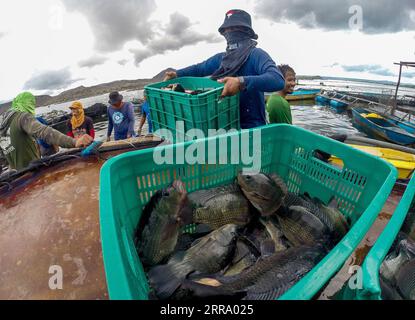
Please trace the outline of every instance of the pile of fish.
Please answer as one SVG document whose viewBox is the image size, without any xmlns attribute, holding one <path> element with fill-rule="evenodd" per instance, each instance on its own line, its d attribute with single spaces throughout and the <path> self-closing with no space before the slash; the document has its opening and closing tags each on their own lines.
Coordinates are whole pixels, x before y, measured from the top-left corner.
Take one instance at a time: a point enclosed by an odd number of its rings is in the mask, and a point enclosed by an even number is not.
<svg viewBox="0 0 415 320">
<path fill-rule="evenodd" d="M 382 298 L 386 300 L 415 300 L 415 202 L 414 202 L 408 214 L 400 232 L 388 255 L 382 265 L 380 271 L 380 283 L 382 290 Z"/>
<path fill-rule="evenodd" d="M 209 91 L 213 90 L 214 89 L 196 90 L 188 90 L 183 87 L 180 83 L 174 83 L 160 89 L 167 91 L 172 91 L 176 92 L 185 93 L 192 95 L 196 95 L 208 92 Z"/>
<path fill-rule="evenodd" d="M 232 299 L 263 300 L 277 299 L 309 272 L 347 232 L 349 228 L 348 222 L 336 207 L 335 200 L 327 207 L 319 200 L 289 192 L 283 180 L 279 176 L 261 173 L 249 175 L 240 173 L 233 184 L 195 192 L 188 194 L 183 181 L 177 180 L 169 187 L 154 194 L 144 209 L 136 233 L 136 244 L 139 255 L 146 271 L 151 289 L 151 298 L 158 299 L 184 300 L 222 297 Z"/>
</svg>

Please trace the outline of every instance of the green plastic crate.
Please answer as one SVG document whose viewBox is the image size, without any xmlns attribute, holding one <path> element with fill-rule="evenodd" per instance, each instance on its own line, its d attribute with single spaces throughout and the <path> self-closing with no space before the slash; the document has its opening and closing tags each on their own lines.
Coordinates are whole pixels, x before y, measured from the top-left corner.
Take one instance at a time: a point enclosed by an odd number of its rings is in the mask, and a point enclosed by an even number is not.
<svg viewBox="0 0 415 320">
<path fill-rule="evenodd" d="M 366 257 L 362 266 L 363 286 L 361 290 L 352 290 L 347 288 L 345 297 L 346 299 L 369 300 L 381 300 L 381 290 L 379 276 L 380 267 L 389 251 L 404 222 L 415 195 L 415 174 L 409 183 L 405 192 L 389 222 Z"/>
<path fill-rule="evenodd" d="M 101 170 L 100 183 L 100 219 L 103 256 L 110 299 L 147 299 L 148 291 L 148 283 L 133 242 L 133 236 L 143 208 L 154 192 L 167 186 L 175 179 L 180 177 L 186 184 L 188 192 L 231 183 L 245 166 L 235 158 L 240 154 L 239 146 L 230 142 L 249 135 L 252 143 L 252 134 L 259 134 L 262 142 L 254 145 L 250 144 L 250 154 L 261 155 L 261 171 L 268 173 L 275 172 L 285 180 L 290 191 L 298 193 L 307 192 L 327 203 L 334 195 L 337 199 L 341 211 L 353 226 L 349 232 L 342 240 L 317 266 L 281 298 L 286 299 L 311 299 L 343 264 L 359 243 L 374 221 L 384 204 L 396 180 L 397 170 L 386 162 L 341 143 L 299 128 L 287 125 L 272 125 L 197 141 L 165 146 L 165 152 L 172 152 L 176 156 L 184 150 L 192 150 L 196 147 L 219 145 L 227 141 L 227 154 L 221 154 L 216 150 L 215 160 L 222 159 L 222 164 L 171 164 L 155 165 L 152 153 L 158 148 L 143 150 L 124 154 L 108 160 Z M 344 168 L 340 169 L 316 159 L 313 155 L 316 149 L 335 155 L 344 161 Z M 208 152 L 204 159 L 208 160 Z"/>
<path fill-rule="evenodd" d="M 193 136 L 189 134 L 189 130 L 194 129 L 200 129 L 203 133 L 203 137 L 209 137 L 209 129 L 213 129 L 217 130 L 221 129 L 228 130 L 233 129 L 240 130 L 239 94 L 233 96 L 220 99 L 224 86 L 225 85 L 207 78 L 189 77 L 183 77 L 164 82 L 149 85 L 145 87 L 145 90 L 149 104 L 152 122 L 155 131 L 162 129 L 169 129 L 173 135 L 173 142 L 181 142 L 194 140 Z M 175 83 L 181 84 L 185 89 L 192 90 L 207 90 L 207 92 L 198 95 L 162 90 L 162 88 Z M 176 122 L 183 122 L 183 127 L 176 126 Z"/>
</svg>

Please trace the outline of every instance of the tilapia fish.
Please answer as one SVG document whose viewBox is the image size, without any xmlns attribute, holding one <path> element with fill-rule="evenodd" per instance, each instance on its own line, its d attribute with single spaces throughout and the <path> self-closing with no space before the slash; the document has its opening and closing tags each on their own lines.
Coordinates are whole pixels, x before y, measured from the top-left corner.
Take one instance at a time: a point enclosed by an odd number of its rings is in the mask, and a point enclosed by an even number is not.
<svg viewBox="0 0 415 320">
<path fill-rule="evenodd" d="M 300 250 L 281 258 L 279 267 L 271 269 L 267 272 L 252 286 L 247 289 L 247 294 L 244 300 L 273 300 L 277 299 L 290 289 L 293 286 L 313 268 L 323 257 L 323 250 L 319 247 L 314 248 L 310 247 L 309 248 L 304 247 Z"/>
<path fill-rule="evenodd" d="M 217 229 L 228 224 L 235 224 L 239 226 L 244 226 L 250 222 L 251 216 L 247 199 L 243 195 L 239 188 L 234 185 L 229 185 L 231 186 L 198 191 L 190 194 L 190 199 L 195 205 L 200 207 L 196 208 L 193 217 L 193 222 L 207 225 L 213 229 Z"/>
<path fill-rule="evenodd" d="M 407 239 L 400 241 L 396 248 L 388 255 L 382 264 L 380 269 L 380 273 L 384 280 L 392 286 L 395 286 L 397 279 L 397 275 L 401 267 L 406 263 L 411 260 L 415 259 L 415 243 L 410 239 Z"/>
<path fill-rule="evenodd" d="M 308 245 L 312 245 L 318 241 L 328 237 L 328 229 L 320 220 L 304 207 L 291 206 L 288 211 L 280 212 L 277 217 L 283 233 L 285 237 L 289 240 L 289 242 L 295 246 Z"/>
<path fill-rule="evenodd" d="M 311 199 L 305 196 L 299 196 L 293 193 L 289 193 L 284 201 L 284 205 L 288 208 L 292 206 L 300 206 L 306 208 L 307 210 L 318 218 L 327 226 L 329 230 L 337 240 L 341 239 L 348 231 L 349 227 L 348 223 L 346 219 L 343 215 L 336 207 L 337 202 L 333 199 L 327 207 L 323 202 L 318 199 Z"/>
<path fill-rule="evenodd" d="M 276 299 L 286 292 L 290 288 L 308 272 L 323 258 L 325 251 L 321 245 L 316 245 L 312 247 L 304 246 L 292 248 L 282 252 L 279 252 L 269 257 L 259 259 L 254 265 L 238 275 L 226 277 L 216 276 L 206 277 L 187 281 L 184 285 L 187 291 L 192 291 L 193 296 L 201 298 L 212 296 L 232 296 L 236 294 L 244 293 L 245 299 L 260 300 L 269 300 Z"/>
<path fill-rule="evenodd" d="M 397 276 L 397 286 L 403 298 L 409 300 L 415 300 L 415 257 L 414 259 L 410 261 L 403 265 L 399 272 Z"/>
<path fill-rule="evenodd" d="M 314 214 L 328 227 L 330 231 L 333 235 L 336 240 L 339 240 L 344 237 L 347 233 L 349 229 L 349 225 L 346 219 L 342 213 L 337 209 L 337 203 L 335 200 L 331 201 L 329 205 L 325 206 L 320 200 L 316 199 L 315 198 L 315 202 L 319 210 Z"/>
<path fill-rule="evenodd" d="M 169 260 L 168 264 L 154 267 L 148 273 L 149 281 L 151 286 L 155 291 L 156 295 L 161 299 L 167 299 L 174 293 L 184 279 L 190 274 L 194 272 L 207 273 L 207 274 L 219 272 L 229 263 L 233 256 L 235 249 L 235 245 L 237 225 L 227 225 L 198 240 L 190 249 L 185 252 L 180 252 L 176 254 Z"/>
<path fill-rule="evenodd" d="M 263 224 L 273 243 L 274 247 L 274 252 L 276 252 L 283 251 L 287 249 L 287 246 L 283 239 L 283 232 L 276 226 L 274 222 L 270 219 L 261 218 L 260 220 L 261 224 Z"/>
<path fill-rule="evenodd" d="M 148 217 L 142 217 L 146 222 L 145 227 L 141 222 L 138 228 L 137 234 L 138 242 L 138 249 L 141 260 L 145 265 L 150 266 L 156 265 L 172 254 L 176 246 L 181 227 L 192 213 L 192 209 L 188 199 L 184 184 L 180 181 L 175 181 L 168 189 L 155 195 L 156 200 L 150 201 L 150 211 L 148 208 L 143 211 L 150 212 Z"/>
<path fill-rule="evenodd" d="M 260 212 L 262 216 L 269 216 L 277 211 L 282 204 L 288 192 L 287 187 L 282 179 L 276 175 L 269 176 L 263 173 L 252 175 L 240 173 L 237 178 L 239 186 L 252 205 Z"/>
<path fill-rule="evenodd" d="M 257 249 L 255 245 L 248 239 L 245 237 L 241 236 L 237 238 L 235 254 L 230 265 L 224 270 L 224 276 L 230 276 L 238 274 L 250 267 L 257 261 L 261 254 Z"/>
</svg>

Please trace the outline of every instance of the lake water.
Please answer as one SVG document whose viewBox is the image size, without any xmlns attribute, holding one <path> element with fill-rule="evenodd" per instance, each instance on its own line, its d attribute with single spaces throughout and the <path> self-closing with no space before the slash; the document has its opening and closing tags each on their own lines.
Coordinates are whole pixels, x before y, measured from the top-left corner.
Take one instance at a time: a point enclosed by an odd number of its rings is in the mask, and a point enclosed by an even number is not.
<svg viewBox="0 0 415 320">
<path fill-rule="evenodd" d="M 294 124 L 311 131 L 327 136 L 335 134 L 364 135 L 356 130 L 352 125 L 351 119 L 345 114 L 338 114 L 332 111 L 329 107 L 317 105 L 314 101 L 291 102 Z M 296 88 L 304 87 L 322 89 L 332 89 L 346 91 L 379 93 L 390 94 L 394 93 L 394 86 L 367 83 L 355 81 L 323 80 L 301 80 Z M 41 115 L 55 110 L 68 112 L 70 103 L 66 103 L 37 108 L 36 110 L 37 114 Z M 97 103 L 102 103 L 106 104 L 108 100 L 108 94 L 107 94 L 79 100 L 87 107 Z M 121 92 L 125 101 L 130 101 L 143 98 L 143 90 L 125 91 Z M 107 128 L 107 122 L 102 122 L 95 125 L 98 138 L 105 137 Z M 415 95 L 415 89 L 402 87 L 399 92 L 400 95 Z M 138 129 L 139 122 L 142 114 L 136 113 L 136 129 Z M 147 133 L 147 123 L 143 130 L 143 134 Z"/>
</svg>

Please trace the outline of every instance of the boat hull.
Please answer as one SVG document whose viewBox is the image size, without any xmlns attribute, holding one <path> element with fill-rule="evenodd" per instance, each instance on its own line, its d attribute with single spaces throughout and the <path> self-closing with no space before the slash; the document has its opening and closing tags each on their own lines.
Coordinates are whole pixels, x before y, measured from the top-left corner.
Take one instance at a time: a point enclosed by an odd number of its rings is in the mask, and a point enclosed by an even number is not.
<svg viewBox="0 0 415 320">
<path fill-rule="evenodd" d="M 100 238 L 99 207 L 99 178 L 100 170 L 106 159 L 131 150 L 140 149 L 140 144 L 135 144 L 136 148 L 125 148 L 119 151 L 104 152 L 98 157 L 69 160 L 35 172 L 29 172 L 17 180 L 9 183 L 11 190 L 0 188 L 0 299 L 15 300 L 49 299 L 70 300 L 108 299 Z M 48 285 L 51 278 L 60 267 L 63 273 L 63 290 L 52 290 Z M 154 146 L 161 142 L 155 142 Z"/>
<path fill-rule="evenodd" d="M 380 124 L 375 123 L 373 119 L 370 120 L 362 115 L 371 113 L 364 109 L 352 109 L 353 120 L 353 125 L 360 131 L 366 133 L 370 137 L 387 141 L 398 144 L 405 145 L 411 145 L 415 144 L 415 136 L 408 133 L 403 130 L 399 127 L 390 122 L 385 119 L 381 121 L 379 119 Z"/>
</svg>

